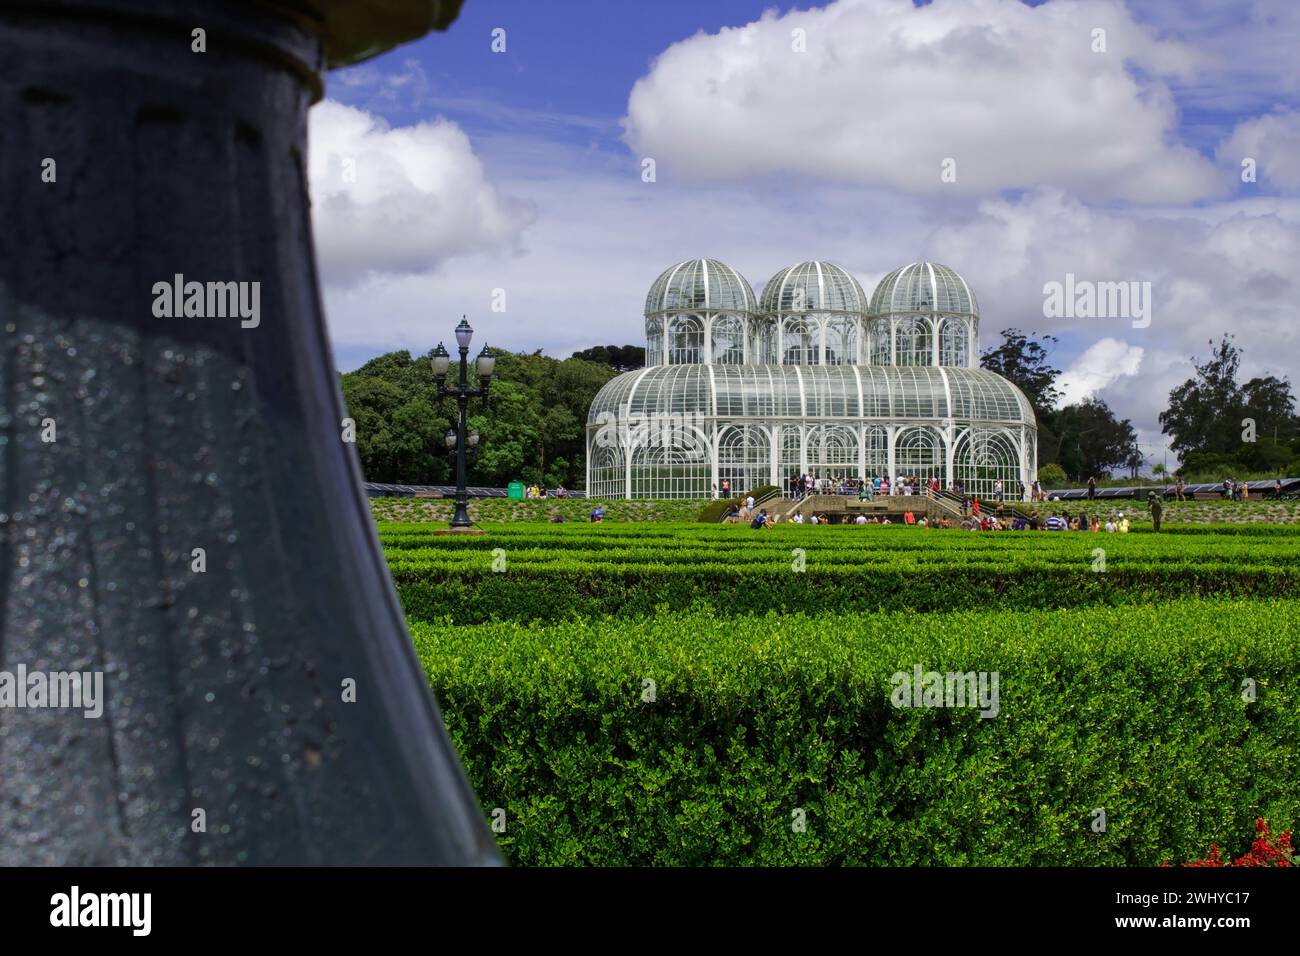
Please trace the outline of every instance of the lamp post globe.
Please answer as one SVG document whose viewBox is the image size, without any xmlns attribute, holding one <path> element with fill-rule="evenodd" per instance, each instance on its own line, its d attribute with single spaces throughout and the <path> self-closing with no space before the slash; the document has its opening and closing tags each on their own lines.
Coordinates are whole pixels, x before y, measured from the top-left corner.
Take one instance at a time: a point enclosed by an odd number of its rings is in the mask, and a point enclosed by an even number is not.
<svg viewBox="0 0 1300 956">
<path fill-rule="evenodd" d="M 462 352 L 467 352 L 473 333 L 472 327 L 468 323 L 464 316 L 455 330 L 455 336 L 459 347 Z"/>
</svg>

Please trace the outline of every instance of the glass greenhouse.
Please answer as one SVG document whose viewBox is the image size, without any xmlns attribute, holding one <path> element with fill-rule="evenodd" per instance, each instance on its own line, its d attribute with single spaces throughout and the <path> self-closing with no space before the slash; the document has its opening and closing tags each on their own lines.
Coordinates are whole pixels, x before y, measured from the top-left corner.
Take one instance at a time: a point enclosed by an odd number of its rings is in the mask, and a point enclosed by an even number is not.
<svg viewBox="0 0 1300 956">
<path fill-rule="evenodd" d="M 714 259 L 695 259 L 672 266 L 653 283 L 646 304 L 647 367 L 611 379 L 592 402 L 587 425 L 587 487 L 589 496 L 611 498 L 708 498 L 725 478 L 737 492 L 771 484 L 786 488 L 792 476 L 934 478 L 988 495 L 999 478 L 1011 498 L 1019 481 L 1028 489 L 1036 473 L 1036 424 L 1025 395 L 1002 377 L 978 367 L 978 306 L 964 278 L 945 266 L 926 262 L 903 266 L 883 278 L 868 301 L 860 283 L 841 267 L 822 261 L 803 262 L 778 271 L 756 299 L 744 276 Z"/>
</svg>

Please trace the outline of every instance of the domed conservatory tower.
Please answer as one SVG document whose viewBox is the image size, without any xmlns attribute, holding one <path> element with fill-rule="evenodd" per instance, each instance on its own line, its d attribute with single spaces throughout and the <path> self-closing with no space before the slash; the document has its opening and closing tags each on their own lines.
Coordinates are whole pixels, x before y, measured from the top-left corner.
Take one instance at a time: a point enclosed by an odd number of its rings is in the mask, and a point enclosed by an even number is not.
<svg viewBox="0 0 1300 956">
<path fill-rule="evenodd" d="M 1029 402 L 1013 384 L 978 366 L 978 306 L 964 278 L 946 266 L 922 261 L 885 275 L 868 300 L 856 278 L 834 263 L 808 260 L 781 270 L 766 283 L 758 300 L 742 274 L 714 259 L 694 259 L 673 265 L 655 280 L 646 301 L 647 367 L 611 379 L 592 401 L 587 428 L 587 489 L 589 496 L 609 498 L 708 498 L 725 478 L 737 492 L 772 484 L 787 489 L 790 477 L 808 472 L 825 477 L 938 477 L 945 488 L 960 480 L 967 490 L 990 494 L 999 478 L 1011 498 L 1019 480 L 1027 489 L 1036 474 L 1036 423 Z"/>
</svg>

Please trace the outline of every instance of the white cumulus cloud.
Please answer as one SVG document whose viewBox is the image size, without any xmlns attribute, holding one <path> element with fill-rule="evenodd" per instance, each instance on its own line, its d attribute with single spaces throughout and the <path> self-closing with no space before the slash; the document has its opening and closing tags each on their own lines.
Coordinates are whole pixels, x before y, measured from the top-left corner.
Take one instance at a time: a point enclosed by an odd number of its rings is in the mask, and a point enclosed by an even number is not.
<svg viewBox="0 0 1300 956">
<path fill-rule="evenodd" d="M 1261 116 L 1240 123 L 1217 151 L 1219 161 L 1240 168 L 1242 161 L 1248 158 L 1255 160 L 1258 178 L 1275 187 L 1285 190 L 1300 189 L 1300 111 L 1290 110 Z"/>
<path fill-rule="evenodd" d="M 1144 349 L 1114 338 L 1107 337 L 1097 341 L 1082 352 L 1061 375 L 1056 382 L 1061 395 L 1060 405 L 1074 404 L 1095 395 L 1121 378 L 1136 375 L 1142 364 Z"/>
<path fill-rule="evenodd" d="M 502 196 L 489 180 L 465 133 L 455 124 L 442 119 L 394 128 L 373 114 L 326 99 L 310 112 L 308 168 L 314 228 L 322 275 L 326 284 L 350 286 L 375 275 L 411 275 L 431 272 L 449 258 L 476 253 L 513 250 L 535 214 L 530 204 Z"/>
<path fill-rule="evenodd" d="M 789 173 L 924 192 L 974 193 L 1051 184 L 1083 197 L 1149 202 L 1188 201 L 1226 193 L 1232 181 L 1208 159 L 1174 140 L 1178 114 L 1166 79 L 1195 77 L 1204 56 L 1176 40 L 1158 38 L 1119 2 L 1055 0 L 1034 8 L 1015 0 L 941 0 L 916 8 L 910 0 L 839 0 L 823 8 L 766 14 L 756 23 L 686 38 L 667 49 L 631 90 L 625 123 L 627 143 L 640 155 L 655 158 L 660 174 L 710 180 Z M 941 182 L 942 163 L 955 160 L 956 182 Z M 1105 52 L 1095 52 L 1095 30 L 1104 30 Z"/>
</svg>

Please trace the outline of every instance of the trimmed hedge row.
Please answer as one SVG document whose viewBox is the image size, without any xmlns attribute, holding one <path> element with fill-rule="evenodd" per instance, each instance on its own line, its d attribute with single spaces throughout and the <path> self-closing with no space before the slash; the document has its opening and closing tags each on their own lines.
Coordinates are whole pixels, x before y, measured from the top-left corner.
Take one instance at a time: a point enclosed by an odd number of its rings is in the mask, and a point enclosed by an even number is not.
<svg viewBox="0 0 1300 956">
<path fill-rule="evenodd" d="M 698 500 L 611 500 L 578 498 L 517 500 L 498 498 L 470 499 L 468 509 L 471 520 L 478 524 L 507 525 L 522 522 L 544 522 L 557 515 L 570 522 L 587 522 L 590 510 L 603 506 L 606 522 L 693 521 L 703 502 Z M 450 521 L 454 511 L 454 499 L 406 498 L 382 497 L 370 499 L 372 512 L 378 522 L 416 522 L 444 524 Z"/>
<path fill-rule="evenodd" d="M 1300 596 L 1300 568 L 1222 564 L 1116 567 L 1097 574 L 1086 561 L 1073 566 L 1026 566 L 1007 568 L 977 564 L 958 574 L 959 567 L 941 564 L 913 569 L 890 566 L 865 572 L 860 568 L 815 568 L 810 564 L 805 572 L 749 567 L 739 570 L 694 567 L 577 565 L 563 568 L 514 566 L 507 573 L 462 569 L 444 574 L 430 568 L 413 577 L 395 572 L 396 589 L 408 618 L 422 621 L 448 617 L 460 625 L 497 621 L 554 621 L 572 617 L 643 616 L 661 608 L 710 608 L 721 614 L 753 612 L 945 611 L 971 608 L 1004 609 L 1062 608 L 1144 603 L 1196 596 L 1271 598 Z"/>
<path fill-rule="evenodd" d="M 1177 602 L 1151 607 L 946 614 L 713 616 L 672 611 L 636 623 L 574 621 L 543 628 L 512 622 L 464 628 L 415 621 L 414 642 L 486 815 L 504 808 L 507 830 L 497 838 L 511 862 L 540 865 L 712 864 L 1027 865 L 1150 865 L 1196 857 L 1211 843 L 1230 844 L 1261 815 L 1282 830 L 1300 823 L 1300 602 Z M 891 674 L 924 669 L 999 672 L 999 716 L 984 720 L 970 709 L 899 709 L 890 702 Z M 1092 831 L 1097 808 L 1106 811 L 1105 833 Z M 1247 677 L 1258 690 L 1253 703 L 1242 698 Z"/>
</svg>

